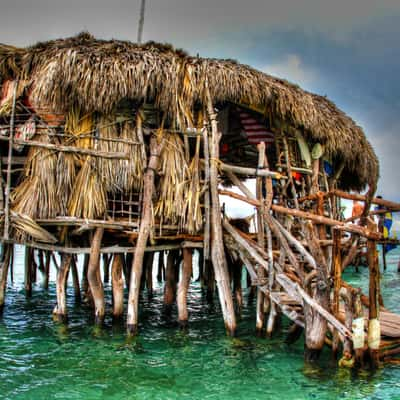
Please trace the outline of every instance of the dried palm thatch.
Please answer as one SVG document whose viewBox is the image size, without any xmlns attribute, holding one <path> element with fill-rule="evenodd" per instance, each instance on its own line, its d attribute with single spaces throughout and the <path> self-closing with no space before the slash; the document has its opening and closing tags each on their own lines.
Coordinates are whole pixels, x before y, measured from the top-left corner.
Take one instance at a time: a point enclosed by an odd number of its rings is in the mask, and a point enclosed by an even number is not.
<svg viewBox="0 0 400 400">
<path fill-rule="evenodd" d="M 139 124 L 134 125 L 132 121 L 128 119 L 121 122 L 114 116 L 103 116 L 99 119 L 97 127 L 98 137 L 95 149 L 108 152 L 119 152 L 129 154 L 129 158 L 124 160 L 118 159 L 107 159 L 97 158 L 96 163 L 98 172 L 106 186 L 105 188 L 107 192 L 114 193 L 118 192 L 127 193 L 134 191 L 140 191 L 143 183 L 143 173 L 146 163 L 146 153 L 143 151 L 144 143 L 139 131 L 140 127 L 140 116 L 139 119 Z M 114 139 L 120 139 L 119 141 Z"/>
<path fill-rule="evenodd" d="M 190 234 L 194 234 L 199 232 L 203 224 L 203 218 L 201 210 L 201 193 L 200 170 L 201 172 L 200 163 L 200 136 L 198 136 L 196 140 L 196 149 L 195 154 L 191 162 L 188 170 L 189 178 L 185 190 L 185 200 L 182 215 L 181 223 L 182 229 L 186 231 Z"/>
<path fill-rule="evenodd" d="M 21 184 L 15 188 L 11 195 L 11 203 L 13 211 L 26 215 L 33 219 L 48 218 L 52 218 L 58 215 L 62 211 L 61 207 L 61 203 L 57 193 L 57 180 L 56 176 L 58 156 L 55 152 L 45 149 L 32 147 L 29 151 L 24 172 L 24 178 Z M 37 140 L 49 143 L 49 137 L 45 135 L 37 136 Z"/>
<path fill-rule="evenodd" d="M 98 41 L 86 32 L 72 38 L 41 43 L 26 49 L 16 49 L 0 44 L 0 74 L 9 78 L 28 79 L 32 84 L 32 96 L 43 106 L 59 112 L 66 112 L 76 106 L 86 113 L 100 112 L 109 115 L 123 99 L 130 99 L 139 104 L 148 102 L 167 115 L 172 124 L 182 127 L 190 126 L 193 119 L 194 109 L 205 104 L 205 88 L 207 83 L 214 104 L 228 102 L 250 105 L 270 115 L 275 120 L 301 130 L 309 141 L 323 143 L 328 156 L 335 162 L 345 161 L 341 188 L 360 190 L 367 184 L 375 184 L 379 174 L 378 160 L 360 128 L 331 102 L 325 98 L 305 91 L 293 84 L 232 61 L 192 57 L 169 46 L 152 43 L 140 45 L 123 41 Z"/>
<path fill-rule="evenodd" d="M 164 133 L 168 135 L 160 155 L 160 169 L 159 173 L 161 177 L 158 190 L 159 196 L 154 211 L 155 217 L 160 218 L 160 226 L 164 223 L 179 224 L 183 209 L 185 205 L 185 188 L 189 175 L 189 171 L 185 156 L 184 145 L 179 135 L 175 133 Z"/>
<path fill-rule="evenodd" d="M 11 218 L 12 228 L 14 231 L 13 236 L 17 239 L 23 240 L 29 237 L 37 241 L 52 244 L 57 242 L 57 239 L 53 235 L 43 228 L 36 223 L 33 219 L 26 215 L 17 213 L 15 212 L 11 212 Z"/>
<path fill-rule="evenodd" d="M 68 214 L 80 218 L 94 219 L 99 218 L 103 218 L 107 207 L 107 198 L 104 184 L 101 180 L 95 167 L 95 162 L 91 157 L 87 157 L 78 173 L 73 187 L 71 196 L 68 205 Z"/>
</svg>

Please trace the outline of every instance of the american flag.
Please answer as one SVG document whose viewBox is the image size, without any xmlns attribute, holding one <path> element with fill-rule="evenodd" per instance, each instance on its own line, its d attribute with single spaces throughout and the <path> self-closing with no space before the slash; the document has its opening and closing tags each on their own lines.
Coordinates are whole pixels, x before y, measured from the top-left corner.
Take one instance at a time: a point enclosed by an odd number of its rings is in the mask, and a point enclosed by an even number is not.
<svg viewBox="0 0 400 400">
<path fill-rule="evenodd" d="M 248 142 L 255 145 L 261 142 L 266 142 L 264 143 L 270 144 L 274 142 L 274 135 L 272 132 L 268 131 L 266 127 L 258 121 L 258 120 L 248 113 L 241 110 L 240 109 L 239 114 L 242 126 L 248 138 Z"/>
</svg>

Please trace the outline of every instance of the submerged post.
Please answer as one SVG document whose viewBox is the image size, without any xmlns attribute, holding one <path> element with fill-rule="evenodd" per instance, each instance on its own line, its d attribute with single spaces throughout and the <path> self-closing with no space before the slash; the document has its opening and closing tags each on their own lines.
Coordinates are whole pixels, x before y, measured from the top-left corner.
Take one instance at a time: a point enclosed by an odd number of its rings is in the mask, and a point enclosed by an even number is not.
<svg viewBox="0 0 400 400">
<path fill-rule="evenodd" d="M 143 268 L 144 253 L 150 232 L 151 226 L 152 199 L 155 173 L 159 164 L 159 158 L 164 142 L 164 138 L 161 138 L 160 143 L 154 135 L 150 142 L 150 156 L 144 177 L 143 204 L 139 233 L 136 244 L 136 248 L 132 265 L 130 281 L 130 286 L 128 304 L 127 327 L 128 335 L 136 335 L 138 327 L 138 308 L 140 285 Z"/>
<path fill-rule="evenodd" d="M 221 134 L 218 130 L 217 121 L 217 116 L 214 110 L 209 90 L 207 88 L 207 106 L 208 114 L 211 124 L 210 162 L 211 215 L 212 229 L 211 255 L 215 273 L 221 306 L 223 314 L 226 329 L 229 335 L 234 336 L 236 331 L 236 321 L 233 302 L 230 287 L 230 282 L 227 263 L 224 251 L 223 242 L 223 238 L 221 220 L 221 210 L 219 201 L 218 186 L 218 172 L 219 150 L 219 143 L 221 138 Z"/>
<path fill-rule="evenodd" d="M 92 239 L 91 248 L 88 267 L 88 280 L 91 293 L 93 298 L 95 309 L 95 324 L 100 325 L 103 323 L 105 314 L 104 296 L 103 285 L 101 280 L 100 269 L 100 253 L 101 243 L 104 231 L 104 228 L 98 227 L 95 231 Z"/>
<path fill-rule="evenodd" d="M 66 290 L 68 273 L 71 265 L 72 256 L 68 254 L 62 254 L 60 267 L 57 272 L 56 290 L 57 294 L 57 304 L 53 311 L 53 318 L 58 322 L 65 323 L 67 320 L 67 311 Z"/>
<path fill-rule="evenodd" d="M 181 328 L 185 328 L 188 323 L 187 295 L 192 273 L 192 249 L 188 248 L 183 248 L 183 256 L 182 271 L 180 280 L 178 286 L 177 298 L 178 312 L 178 321 Z"/>
</svg>

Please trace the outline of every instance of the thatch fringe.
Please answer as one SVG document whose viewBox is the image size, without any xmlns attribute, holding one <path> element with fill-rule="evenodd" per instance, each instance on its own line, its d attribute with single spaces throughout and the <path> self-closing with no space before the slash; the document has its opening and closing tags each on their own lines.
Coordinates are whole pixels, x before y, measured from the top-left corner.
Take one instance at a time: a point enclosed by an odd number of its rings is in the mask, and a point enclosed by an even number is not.
<svg viewBox="0 0 400 400">
<path fill-rule="evenodd" d="M 161 178 L 159 182 L 159 186 L 158 191 L 159 195 L 154 210 L 155 217 L 160 218 L 160 226 L 164 223 L 179 224 L 183 209 L 185 205 L 185 188 L 189 175 L 189 171 L 185 155 L 184 145 L 179 135 L 175 133 L 163 133 L 168 135 L 160 155 L 160 169 L 159 173 Z"/>
</svg>

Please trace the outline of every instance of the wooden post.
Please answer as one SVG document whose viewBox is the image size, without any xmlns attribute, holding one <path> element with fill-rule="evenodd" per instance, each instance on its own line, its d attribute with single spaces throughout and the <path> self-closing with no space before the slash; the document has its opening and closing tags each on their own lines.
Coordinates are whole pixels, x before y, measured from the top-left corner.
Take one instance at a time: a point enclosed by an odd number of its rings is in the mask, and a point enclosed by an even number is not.
<svg viewBox="0 0 400 400">
<path fill-rule="evenodd" d="M 257 240 L 259 245 L 263 250 L 265 247 L 265 243 L 264 234 L 265 230 L 264 223 L 264 218 L 265 210 L 264 199 L 262 191 L 263 181 L 262 177 L 256 177 L 256 195 L 257 199 L 260 203 L 260 205 L 257 209 Z M 256 315 L 256 334 L 261 336 L 264 328 L 265 318 L 265 308 L 264 310 L 265 294 L 257 287 Z M 258 168 L 264 168 L 265 160 L 265 143 L 262 142 L 257 145 L 258 151 Z M 257 271 L 258 279 L 261 281 L 266 279 L 266 270 L 259 264 Z"/>
<path fill-rule="evenodd" d="M 145 273 L 147 293 L 148 297 L 152 297 L 153 293 L 153 280 L 152 273 L 153 275 L 153 270 L 154 252 L 150 252 L 152 253 L 147 253 L 145 256 Z"/>
<path fill-rule="evenodd" d="M 92 239 L 91 246 L 91 251 L 89 259 L 88 270 L 88 280 L 91 293 L 93 298 L 95 309 L 95 324 L 99 325 L 103 324 L 105 313 L 104 294 L 102 280 L 101 282 L 100 267 L 100 251 L 104 228 L 100 227 L 96 228 Z"/>
<path fill-rule="evenodd" d="M 158 143 L 157 138 L 153 136 L 150 142 L 150 156 L 144 177 L 143 200 L 143 205 L 139 233 L 136 244 L 136 249 L 132 266 L 130 281 L 130 285 L 128 303 L 127 328 L 128 335 L 136 335 L 138 328 L 138 307 L 141 277 L 143 268 L 143 262 L 144 252 L 150 232 L 151 225 L 152 200 L 155 172 L 158 168 L 159 160 L 159 156 L 163 146 L 164 138 Z"/>
<path fill-rule="evenodd" d="M 48 290 L 49 284 L 50 267 L 51 259 L 51 253 L 48 249 L 44 254 L 45 258 L 44 267 L 43 289 Z"/>
<path fill-rule="evenodd" d="M 233 273 L 233 288 L 234 296 L 236 300 L 237 309 L 239 312 L 242 310 L 243 304 L 242 283 L 242 265 L 240 261 L 241 260 L 234 262 L 232 271 Z"/>
<path fill-rule="evenodd" d="M 57 272 L 56 290 L 57 292 L 57 304 L 53 311 L 53 317 L 57 322 L 66 323 L 67 321 L 67 312 L 66 291 L 68 272 L 70 268 L 72 256 L 68 254 L 62 254 L 60 267 Z"/>
<path fill-rule="evenodd" d="M 175 270 L 175 266 L 176 250 L 170 250 L 168 253 L 167 259 L 166 274 L 165 278 L 164 295 L 164 306 L 171 307 L 175 299 L 176 289 L 176 282 L 175 277 L 176 275 Z"/>
<path fill-rule="evenodd" d="M 75 300 L 78 303 L 82 302 L 81 301 L 81 293 L 80 289 L 79 276 L 76 261 L 76 255 L 72 256 L 71 269 L 73 283 Z"/>
<path fill-rule="evenodd" d="M 369 271 L 369 313 L 368 336 L 368 343 L 372 366 L 376 368 L 379 364 L 380 327 L 379 316 L 379 302 L 380 280 L 380 275 L 378 257 L 376 246 L 376 242 L 372 240 L 367 240 L 367 252 Z"/>
<path fill-rule="evenodd" d="M 27 297 L 31 297 L 32 293 L 32 267 L 33 249 L 29 247 L 25 247 L 24 268 L 24 283 L 25 293 Z"/>
<path fill-rule="evenodd" d="M 12 260 L 11 254 L 13 251 L 13 244 L 3 244 L 2 254 L 2 258 L 0 264 L 0 314 L 3 312 L 7 283 L 8 272 L 10 264 L 11 258 Z"/>
<path fill-rule="evenodd" d="M 111 277 L 112 275 L 112 284 L 113 306 L 113 319 L 119 319 L 123 317 L 124 297 L 124 285 L 122 276 L 122 272 L 123 260 L 122 261 L 123 254 L 115 254 L 113 259 Z"/>
<path fill-rule="evenodd" d="M 305 326 L 305 357 L 306 361 L 314 361 L 318 359 L 325 342 L 327 327 L 327 321 L 321 314 L 307 304 L 304 304 Z M 309 244 L 310 251 L 318 266 L 316 278 L 317 280 L 312 296 L 316 303 L 323 307 L 327 311 L 329 308 L 329 290 L 326 261 L 320 247 L 311 222 L 307 222 L 305 225 L 306 236 Z"/>
<path fill-rule="evenodd" d="M 187 297 L 188 290 L 190 283 L 192 272 L 192 249 L 187 248 L 183 248 L 183 256 L 182 271 L 180 280 L 178 286 L 177 298 L 178 314 L 178 321 L 181 328 L 186 328 L 188 323 Z"/>
<path fill-rule="evenodd" d="M 104 252 L 102 259 L 103 257 L 103 270 L 104 284 L 108 284 L 110 279 L 110 264 L 112 256 L 105 253 Z"/>
<path fill-rule="evenodd" d="M 207 107 L 211 125 L 210 162 L 210 180 L 211 202 L 212 241 L 211 246 L 211 254 L 219 295 L 220 302 L 226 329 L 229 335 L 234 336 L 236 329 L 236 321 L 230 287 L 230 283 L 227 263 L 224 251 L 223 242 L 223 238 L 221 222 L 221 213 L 218 190 L 218 172 L 219 150 L 219 145 L 221 134 L 218 130 L 217 123 L 217 116 L 214 110 L 208 88 L 207 89 Z"/>
<path fill-rule="evenodd" d="M 339 294 L 341 286 L 341 274 L 342 270 L 341 255 L 341 232 L 333 228 L 333 238 L 332 261 L 333 283 L 334 287 L 333 294 L 332 309 L 333 315 L 337 318 L 339 318 Z M 338 352 L 339 338 L 337 330 L 334 331 L 333 342 L 332 346 L 333 356 L 336 358 Z"/>
</svg>

